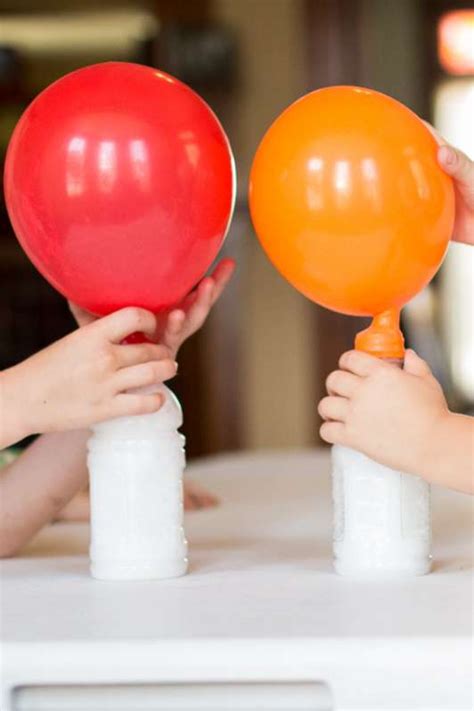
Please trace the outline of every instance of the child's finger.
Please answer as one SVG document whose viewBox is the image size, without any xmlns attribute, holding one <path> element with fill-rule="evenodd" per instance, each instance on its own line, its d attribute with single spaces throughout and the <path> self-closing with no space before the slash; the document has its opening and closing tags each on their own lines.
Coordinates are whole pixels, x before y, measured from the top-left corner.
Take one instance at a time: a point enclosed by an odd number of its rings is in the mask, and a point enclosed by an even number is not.
<svg viewBox="0 0 474 711">
<path fill-rule="evenodd" d="M 189 493 L 184 489 L 183 499 L 183 503 L 185 511 L 192 511 L 201 508 L 200 501 L 195 498 L 193 494 Z"/>
<path fill-rule="evenodd" d="M 198 285 L 197 287 L 186 296 L 181 305 L 181 310 L 188 314 L 194 305 L 205 296 L 209 294 L 213 290 L 214 283 L 211 277 L 205 277 Z"/>
<path fill-rule="evenodd" d="M 186 316 L 185 312 L 180 309 L 179 310 L 175 310 L 170 313 L 166 321 L 165 334 L 171 336 L 176 336 L 181 332 Z"/>
<path fill-rule="evenodd" d="M 326 388 L 329 395 L 339 395 L 345 397 L 351 397 L 355 392 L 360 382 L 358 377 L 352 373 L 346 371 L 338 370 L 331 373 L 326 380 Z"/>
<path fill-rule="evenodd" d="M 329 420 L 343 422 L 346 420 L 349 406 L 349 401 L 345 398 L 333 396 L 328 396 L 321 400 L 318 406 L 318 411 L 321 417 L 325 420 Z"/>
<path fill-rule="evenodd" d="M 196 288 L 192 291 L 185 297 L 180 306 L 180 310 L 185 311 L 183 312 L 187 313 L 196 300 L 198 295 L 198 289 Z"/>
<path fill-rule="evenodd" d="M 215 283 L 219 282 L 223 279 L 227 279 L 233 272 L 235 268 L 236 264 L 235 260 L 231 258 L 224 258 L 219 261 L 212 273 L 211 276 Z"/>
<path fill-rule="evenodd" d="M 144 333 L 152 337 L 157 329 L 156 316 L 147 310 L 135 307 L 128 307 L 103 318 L 97 321 L 93 326 L 104 330 L 112 342 L 119 344 L 128 336 L 136 332 Z"/>
<path fill-rule="evenodd" d="M 113 389 L 117 393 L 154 384 L 163 382 L 170 379 L 176 375 L 177 365 L 172 359 L 165 359 L 164 360 L 148 362 L 122 369 L 117 372 L 113 378 Z"/>
<path fill-rule="evenodd" d="M 159 361 L 170 357 L 170 352 L 168 348 L 162 344 L 143 343 L 141 344 L 119 345 L 114 347 L 117 355 L 117 362 L 120 369 L 121 368 L 146 363 L 150 361 Z"/>
<path fill-rule="evenodd" d="M 164 396 L 160 393 L 155 393 L 148 395 L 133 394 L 129 393 L 124 393 L 116 396 L 113 401 L 109 412 L 106 419 L 118 417 L 139 415 L 144 414 L 148 414 L 159 411 L 164 403 Z"/>
<path fill-rule="evenodd" d="M 383 364 L 383 362 L 375 357 L 361 351 L 352 350 L 345 353 L 340 357 L 339 364 L 340 368 L 344 370 L 363 377 L 368 376 Z"/>
<path fill-rule="evenodd" d="M 325 441 L 330 444 L 346 444 L 346 430 L 345 425 L 341 422 L 332 422 L 324 422 L 321 426 L 319 431 L 321 438 Z"/>
<path fill-rule="evenodd" d="M 205 277 L 200 283 L 197 288 L 197 297 L 193 305 L 199 302 L 201 304 L 205 302 L 207 303 L 211 301 L 212 295 L 215 287 L 215 283 L 213 277 Z"/>
<path fill-rule="evenodd" d="M 432 375 L 432 372 L 428 364 L 422 359 L 412 350 L 408 349 L 405 354 L 404 368 L 405 372 L 419 377 L 423 377 L 428 375 Z"/>
<path fill-rule="evenodd" d="M 166 321 L 161 340 L 164 345 L 166 345 L 175 355 L 185 337 L 186 314 L 181 310 L 176 310 L 170 313 Z"/>
<path fill-rule="evenodd" d="M 463 152 L 448 145 L 442 145 L 438 151 L 438 160 L 444 171 L 454 178 L 457 184 L 458 188 L 471 206 L 474 206 L 474 162 L 469 159 Z"/>
<path fill-rule="evenodd" d="M 219 498 L 199 485 L 195 484 L 194 482 L 186 481 L 184 485 L 184 494 L 196 505 L 193 507 L 202 508 L 206 508 L 215 506 L 219 504 Z"/>
<path fill-rule="evenodd" d="M 196 299 L 187 312 L 187 321 L 192 332 L 198 330 L 203 324 L 206 319 L 212 304 L 212 299 L 214 287 L 214 281 L 210 278 L 206 278 L 198 285 Z"/>
<path fill-rule="evenodd" d="M 212 299 L 212 304 L 216 303 L 230 280 L 235 270 L 235 261 L 231 259 L 223 259 L 217 266 L 212 275 L 215 284 Z"/>
<path fill-rule="evenodd" d="M 203 493 L 194 493 L 194 496 L 198 496 L 198 497 L 204 508 L 213 507 L 218 506 L 220 502 L 219 498 L 215 495 L 208 492 Z"/>
</svg>

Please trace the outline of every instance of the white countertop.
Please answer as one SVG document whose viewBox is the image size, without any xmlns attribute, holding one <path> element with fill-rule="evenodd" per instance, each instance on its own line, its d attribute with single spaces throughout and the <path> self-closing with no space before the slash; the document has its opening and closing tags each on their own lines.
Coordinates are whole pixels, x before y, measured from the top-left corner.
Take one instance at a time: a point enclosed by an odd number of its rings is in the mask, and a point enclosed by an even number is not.
<svg viewBox="0 0 474 711">
<path fill-rule="evenodd" d="M 220 508 L 186 515 L 186 528 L 190 546 L 190 572 L 185 578 L 154 582 L 103 582 L 91 579 L 88 573 L 88 526 L 59 523 L 42 531 L 20 558 L 2 562 L 1 598 L 2 675 L 4 708 L 8 709 L 10 688 L 24 684 L 133 683 L 193 681 L 324 681 L 332 691 L 335 709 L 472 709 L 473 548 L 472 543 L 473 501 L 465 495 L 439 490 L 433 491 L 434 573 L 425 577 L 392 582 L 362 582 L 336 577 L 331 564 L 331 514 L 329 460 L 327 452 L 311 451 L 237 455 L 203 460 L 190 466 L 187 474 L 223 497 Z"/>
</svg>

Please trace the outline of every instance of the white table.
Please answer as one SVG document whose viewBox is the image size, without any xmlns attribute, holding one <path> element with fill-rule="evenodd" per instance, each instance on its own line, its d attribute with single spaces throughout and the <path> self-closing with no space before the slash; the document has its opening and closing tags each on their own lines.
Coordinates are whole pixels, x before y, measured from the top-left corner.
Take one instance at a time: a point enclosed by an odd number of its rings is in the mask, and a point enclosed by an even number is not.
<svg viewBox="0 0 474 711">
<path fill-rule="evenodd" d="M 472 500 L 454 492 L 434 491 L 433 500 L 435 569 L 430 576 L 397 582 L 357 582 L 335 576 L 331 563 L 331 515 L 329 461 L 327 452 L 309 451 L 228 456 L 204 460 L 189 467 L 189 474 L 218 493 L 224 502 L 218 509 L 188 514 L 186 522 L 191 554 L 190 574 L 182 579 L 142 583 L 99 582 L 88 577 L 88 528 L 84 525 L 61 524 L 47 528 L 33 542 L 22 557 L 3 562 L 2 603 L 2 711 L 17 709 L 77 710 L 206 709 L 313 709 L 426 709 L 472 709 Z M 13 688 L 27 687 L 12 695 Z"/>
</svg>

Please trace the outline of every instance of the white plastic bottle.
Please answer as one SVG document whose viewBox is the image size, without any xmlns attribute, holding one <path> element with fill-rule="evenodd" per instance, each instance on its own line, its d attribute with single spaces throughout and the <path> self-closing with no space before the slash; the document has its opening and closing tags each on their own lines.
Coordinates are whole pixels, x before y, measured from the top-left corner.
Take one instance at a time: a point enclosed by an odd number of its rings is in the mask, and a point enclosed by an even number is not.
<svg viewBox="0 0 474 711">
<path fill-rule="evenodd" d="M 360 453 L 345 447 L 334 446 L 332 452 L 333 474 L 334 530 L 334 546 L 335 569 L 339 574 L 360 577 L 398 577 L 422 575 L 431 570 L 431 532 L 430 487 L 424 480 L 417 476 L 396 471 L 377 463 Z M 357 349 L 382 359 L 392 367 L 403 368 L 405 355 L 404 338 L 399 326 L 400 313 L 398 308 L 392 308 L 375 316 L 368 328 L 357 334 L 354 345 Z"/>
<path fill-rule="evenodd" d="M 360 453 L 348 448 L 336 445 L 332 448 L 334 521 L 334 567 L 339 574 L 358 577 L 396 577 L 422 575 L 428 573 L 431 567 L 430 487 L 424 480 L 416 476 L 395 471 L 377 463 Z"/>
<path fill-rule="evenodd" d="M 177 430 L 182 424 L 182 410 L 174 394 L 163 385 L 152 390 L 165 393 L 165 403 L 158 412 L 146 415 L 119 418 L 96 425 L 88 444 L 88 462 L 90 478 L 91 513 L 91 537 L 90 552 L 92 577 L 105 580 L 141 580 L 177 577 L 187 573 L 187 543 L 184 537 L 182 479 L 185 465 L 184 438 Z"/>
</svg>

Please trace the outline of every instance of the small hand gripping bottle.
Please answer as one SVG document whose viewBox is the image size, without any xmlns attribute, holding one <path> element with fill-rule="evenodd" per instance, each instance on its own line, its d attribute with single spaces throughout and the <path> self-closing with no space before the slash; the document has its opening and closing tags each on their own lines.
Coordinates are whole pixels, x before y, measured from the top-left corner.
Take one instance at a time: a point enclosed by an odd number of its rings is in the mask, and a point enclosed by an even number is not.
<svg viewBox="0 0 474 711">
<path fill-rule="evenodd" d="M 375 462 L 366 456 L 347 447 L 335 445 L 332 450 L 334 521 L 334 533 L 333 544 L 335 569 L 339 574 L 357 577 L 399 577 L 421 575 L 428 573 L 431 567 L 431 537 L 430 488 L 427 482 L 417 476 L 396 471 Z M 403 337 L 398 327 L 399 312 L 389 311 L 375 318 L 371 326 L 356 337 L 356 348 L 391 362 L 399 367 L 403 367 L 404 351 Z"/>
<path fill-rule="evenodd" d="M 158 413 L 118 418 L 95 425 L 88 445 L 88 462 L 90 478 L 91 513 L 91 542 L 90 546 L 91 576 L 103 580 L 142 580 L 179 577 L 187 572 L 187 543 L 184 537 L 182 480 L 185 466 L 184 436 L 177 431 L 182 426 L 182 411 L 178 400 L 167 387 L 159 385 L 146 392 L 162 392 L 166 401 Z"/>
</svg>

